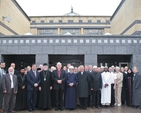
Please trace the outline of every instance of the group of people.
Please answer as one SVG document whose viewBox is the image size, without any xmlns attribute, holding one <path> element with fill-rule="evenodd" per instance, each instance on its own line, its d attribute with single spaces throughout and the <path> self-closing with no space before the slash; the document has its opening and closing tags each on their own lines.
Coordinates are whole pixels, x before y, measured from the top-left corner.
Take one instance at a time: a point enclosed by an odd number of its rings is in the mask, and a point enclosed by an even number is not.
<svg viewBox="0 0 141 113">
<path fill-rule="evenodd" d="M 1 61 L 0 68 L 0 112 L 9 113 L 7 112 L 13 113 L 13 110 L 22 110 L 27 109 L 31 112 L 37 109 L 47 110 L 55 106 L 55 111 L 66 109 L 72 110 L 77 108 L 78 105 L 82 109 L 86 110 L 90 105 L 93 109 L 97 108 L 99 109 L 102 107 L 107 107 L 120 106 L 125 103 L 128 106 L 133 106 L 141 110 L 141 75 L 138 71 L 137 67 L 130 68 L 126 67 L 118 67 L 112 66 L 108 68 L 107 66 L 103 67 L 103 66 L 99 67 L 90 65 L 86 66 L 81 65 L 78 67 L 74 67 L 70 64 L 67 64 L 67 66 L 62 67 L 62 65 L 59 61 L 54 68 L 53 66 L 49 70 L 47 63 L 45 63 L 37 68 L 36 64 L 32 64 L 32 66 L 27 66 L 26 68 L 22 68 L 19 72 L 15 69 L 15 63 L 12 63 L 6 72 L 5 67 L 5 63 Z M 4 103 L 4 109 L 1 108 Z"/>
</svg>

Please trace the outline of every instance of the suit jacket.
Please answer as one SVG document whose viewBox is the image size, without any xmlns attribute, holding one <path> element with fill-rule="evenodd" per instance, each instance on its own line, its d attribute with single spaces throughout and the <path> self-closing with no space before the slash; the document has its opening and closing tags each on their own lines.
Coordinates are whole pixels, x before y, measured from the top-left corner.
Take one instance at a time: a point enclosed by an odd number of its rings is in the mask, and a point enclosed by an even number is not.
<svg viewBox="0 0 141 113">
<path fill-rule="evenodd" d="M 78 82 L 78 97 L 88 97 L 89 91 L 89 85 L 91 78 L 89 73 L 84 71 L 82 76 L 81 73 L 82 72 L 78 72 L 77 74 Z"/>
<path fill-rule="evenodd" d="M 39 72 L 36 71 L 36 78 L 33 71 L 32 70 L 28 72 L 27 73 L 26 77 L 27 79 L 27 90 L 31 91 L 36 90 L 37 92 L 38 88 L 37 86 L 35 89 L 34 84 L 37 83 L 39 87 L 40 81 L 40 76 Z"/>
<path fill-rule="evenodd" d="M 7 91 L 7 93 L 10 93 L 11 89 L 11 82 L 10 75 L 9 74 L 5 74 L 3 77 L 2 85 L 3 91 Z M 17 76 L 15 75 L 13 75 L 13 82 L 14 88 L 14 92 L 17 92 L 18 90 L 18 83 Z"/>
<path fill-rule="evenodd" d="M 59 79 L 58 75 L 58 71 L 57 73 L 58 70 L 54 70 L 52 74 L 53 86 L 54 90 L 59 90 L 60 87 L 62 91 L 63 90 L 65 89 L 66 73 L 65 71 L 61 69 L 61 74 Z M 57 81 L 58 80 L 62 80 L 62 84 L 58 84 Z"/>
<path fill-rule="evenodd" d="M 123 85 L 123 73 L 119 72 L 120 73 L 116 73 L 117 78 L 116 81 L 117 87 L 122 87 Z"/>
<path fill-rule="evenodd" d="M 98 73 L 93 72 L 91 75 L 91 88 L 93 88 L 93 91 L 100 91 L 98 90 L 102 89 L 102 80 L 101 73 L 96 72 Z"/>
<path fill-rule="evenodd" d="M 18 75 L 17 76 L 20 74 L 18 70 L 14 70 L 14 75 Z"/>
<path fill-rule="evenodd" d="M 133 82 L 133 103 L 132 104 L 136 106 L 140 106 L 141 104 L 141 75 L 138 71 L 136 74 L 135 72 L 135 76 Z"/>
</svg>

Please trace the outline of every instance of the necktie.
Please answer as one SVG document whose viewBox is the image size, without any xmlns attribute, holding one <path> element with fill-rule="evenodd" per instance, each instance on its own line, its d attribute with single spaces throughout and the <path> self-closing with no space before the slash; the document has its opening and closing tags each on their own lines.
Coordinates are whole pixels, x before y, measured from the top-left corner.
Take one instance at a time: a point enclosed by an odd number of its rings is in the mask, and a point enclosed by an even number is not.
<svg viewBox="0 0 141 113">
<path fill-rule="evenodd" d="M 36 71 L 34 71 L 34 75 L 36 78 Z"/>
<path fill-rule="evenodd" d="M 60 71 L 58 71 L 58 76 L 60 79 Z"/>
</svg>

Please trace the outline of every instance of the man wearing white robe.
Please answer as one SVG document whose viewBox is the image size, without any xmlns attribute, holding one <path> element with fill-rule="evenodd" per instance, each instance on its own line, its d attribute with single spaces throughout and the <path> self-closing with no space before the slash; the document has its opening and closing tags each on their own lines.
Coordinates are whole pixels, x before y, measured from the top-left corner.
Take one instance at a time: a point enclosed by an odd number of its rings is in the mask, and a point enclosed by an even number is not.
<svg viewBox="0 0 141 113">
<path fill-rule="evenodd" d="M 109 72 L 108 71 L 108 67 L 105 67 L 104 72 L 101 74 L 102 78 L 102 84 L 101 97 L 101 104 L 104 106 L 109 106 L 111 102 L 111 76 Z"/>
</svg>

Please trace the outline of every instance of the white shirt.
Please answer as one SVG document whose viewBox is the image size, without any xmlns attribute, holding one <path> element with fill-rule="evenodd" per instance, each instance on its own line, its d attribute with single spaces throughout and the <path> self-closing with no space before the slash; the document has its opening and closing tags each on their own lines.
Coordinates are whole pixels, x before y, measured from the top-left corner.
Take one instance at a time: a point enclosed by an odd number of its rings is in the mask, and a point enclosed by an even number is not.
<svg viewBox="0 0 141 113">
<path fill-rule="evenodd" d="M 11 84 L 11 89 L 14 88 L 13 79 L 13 75 L 10 74 Z"/>
<path fill-rule="evenodd" d="M 111 72 L 110 71 L 111 78 L 111 82 L 113 85 L 116 78 L 117 80 L 117 77 L 115 73 Z"/>
<path fill-rule="evenodd" d="M 81 72 L 81 75 L 83 75 L 83 72 Z"/>
</svg>

